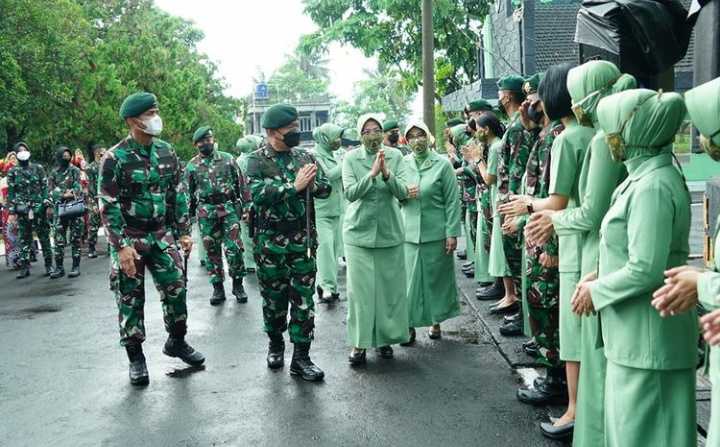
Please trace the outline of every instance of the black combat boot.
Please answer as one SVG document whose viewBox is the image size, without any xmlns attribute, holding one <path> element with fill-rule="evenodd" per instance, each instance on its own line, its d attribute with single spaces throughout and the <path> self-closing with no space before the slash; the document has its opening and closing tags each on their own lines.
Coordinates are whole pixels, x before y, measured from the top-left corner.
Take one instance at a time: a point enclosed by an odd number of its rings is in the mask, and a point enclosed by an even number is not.
<svg viewBox="0 0 720 447">
<path fill-rule="evenodd" d="M 273 369 L 278 369 L 284 367 L 284 354 L 285 346 L 284 339 L 282 335 L 274 335 L 270 337 L 267 358 L 267 364 L 268 368 Z"/>
<path fill-rule="evenodd" d="M 69 278 L 75 278 L 79 276 L 80 276 L 81 272 L 80 271 L 80 256 L 74 256 L 72 262 L 72 268 L 68 275 Z"/>
<path fill-rule="evenodd" d="M 125 346 L 129 361 L 129 373 L 130 383 L 135 386 L 146 386 L 149 382 L 149 376 L 144 355 L 142 349 L 142 345 L 138 343 L 132 343 Z"/>
<path fill-rule="evenodd" d="M 191 347 L 184 339 L 184 337 L 174 337 L 171 335 L 167 340 L 163 348 L 163 353 L 168 356 L 178 358 L 184 362 L 192 366 L 198 366 L 204 364 L 205 358 L 202 354 Z"/>
<path fill-rule="evenodd" d="M 498 278 L 493 284 L 488 287 L 481 287 L 476 290 L 476 298 L 479 300 L 495 300 L 504 296 L 505 292 L 503 283 L 502 278 Z"/>
<path fill-rule="evenodd" d="M 30 276 L 30 267 L 28 262 L 24 262 L 22 266 L 19 268 L 18 273 L 16 276 L 16 279 L 22 279 L 26 278 Z"/>
<path fill-rule="evenodd" d="M 324 376 L 324 372 L 312 362 L 309 356 L 310 342 L 306 343 L 295 343 L 292 361 L 290 367 L 290 374 L 300 376 L 303 380 L 314 382 L 323 380 Z"/>
<path fill-rule="evenodd" d="M 567 403 L 568 399 L 566 382 L 564 380 L 564 367 L 557 367 L 553 368 L 548 368 L 545 380 L 540 383 L 534 383 L 539 386 L 532 388 L 522 388 L 517 391 L 517 398 L 522 402 L 528 404 L 541 406 L 548 405 L 563 405 Z"/>
<path fill-rule="evenodd" d="M 213 292 L 210 298 L 210 304 L 214 306 L 223 303 L 226 299 L 223 282 L 213 283 Z"/>
<path fill-rule="evenodd" d="M 52 262 L 46 260 L 45 265 L 45 274 L 42 276 L 46 277 L 50 277 L 52 275 L 53 271 Z"/>
<path fill-rule="evenodd" d="M 62 259 L 56 259 L 56 266 L 50 276 L 51 279 L 57 279 L 62 277 L 65 276 L 65 272 Z"/>
<path fill-rule="evenodd" d="M 233 285 L 232 292 L 236 299 L 237 303 L 246 303 L 248 300 L 248 295 L 244 289 L 243 282 L 243 278 L 242 277 L 238 278 L 233 278 Z"/>
<path fill-rule="evenodd" d="M 96 252 L 95 245 L 93 244 L 89 244 L 88 249 L 88 258 L 92 259 L 97 258 L 97 254 Z"/>
</svg>

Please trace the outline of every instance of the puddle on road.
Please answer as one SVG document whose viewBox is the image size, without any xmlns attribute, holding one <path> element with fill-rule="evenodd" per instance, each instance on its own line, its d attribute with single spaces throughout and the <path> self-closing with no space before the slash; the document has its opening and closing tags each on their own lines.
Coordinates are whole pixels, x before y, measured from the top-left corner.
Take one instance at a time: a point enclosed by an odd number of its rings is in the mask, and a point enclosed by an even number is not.
<svg viewBox="0 0 720 447">
<path fill-rule="evenodd" d="M 13 319 L 17 320 L 24 319 L 32 319 L 39 315 L 60 312 L 63 306 L 48 304 L 46 305 L 40 305 L 17 310 L 7 311 L 0 311 L 0 319 Z"/>
</svg>

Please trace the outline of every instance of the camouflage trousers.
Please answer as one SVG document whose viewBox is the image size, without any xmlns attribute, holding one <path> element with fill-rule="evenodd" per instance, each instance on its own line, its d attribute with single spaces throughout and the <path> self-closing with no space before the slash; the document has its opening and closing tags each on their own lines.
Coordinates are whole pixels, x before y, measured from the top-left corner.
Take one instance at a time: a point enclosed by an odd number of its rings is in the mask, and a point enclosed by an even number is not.
<svg viewBox="0 0 720 447">
<path fill-rule="evenodd" d="M 507 264 L 510 271 L 511 275 L 516 291 L 520 291 L 522 286 L 521 284 L 522 268 L 522 242 L 524 238 L 521 234 L 516 233 L 516 234 L 507 235 L 503 234 L 503 247 Z"/>
<path fill-rule="evenodd" d="M 48 221 L 43 212 L 36 214 L 32 220 L 25 216 L 18 216 L 18 244 L 20 249 L 19 254 L 19 258 L 21 265 L 28 266 L 32 249 L 33 239 L 33 230 L 37 235 L 42 249 L 44 261 L 46 266 L 52 265 L 52 251 L 50 241 L 50 227 Z"/>
<path fill-rule="evenodd" d="M 180 337 L 185 336 L 187 315 L 186 298 L 186 289 L 183 278 L 181 257 L 174 242 L 163 249 L 156 243 L 136 242 L 134 246 L 140 257 L 135 261 L 136 273 L 134 278 L 127 276 L 120 268 L 118 253 L 111 247 L 110 289 L 114 291 L 118 308 L 118 317 L 120 336 L 120 343 L 124 346 L 132 342 L 142 343 L 145 339 L 146 333 L 144 319 L 145 289 L 145 269 L 149 270 L 159 294 L 162 306 L 165 329 L 171 336 Z"/>
<path fill-rule="evenodd" d="M 270 337 L 279 336 L 287 329 L 292 343 L 304 343 L 309 342 L 313 339 L 314 331 L 314 303 L 313 299 L 316 270 L 315 259 L 307 257 L 305 252 L 299 252 L 280 254 L 268 254 L 256 249 L 255 258 L 257 266 L 257 275 L 263 300 L 263 308 L 264 328 Z M 288 326 L 288 306 L 290 310 L 290 320 Z"/>
<path fill-rule="evenodd" d="M 97 244 L 98 231 L 102 224 L 101 219 L 98 208 L 91 208 L 88 212 L 88 230 L 87 241 L 89 245 L 93 246 Z"/>
<path fill-rule="evenodd" d="M 205 252 L 205 267 L 209 275 L 211 284 L 224 282 L 224 271 L 222 255 L 223 244 L 228 265 L 228 273 L 231 278 L 236 279 L 244 277 L 243 245 L 241 240 L 240 221 L 235 213 L 230 213 L 223 217 L 201 217 L 197 220 Z"/>
<path fill-rule="evenodd" d="M 63 263 L 64 255 L 64 250 L 69 241 L 71 245 L 72 258 L 80 257 L 81 253 L 81 247 L 84 228 L 83 218 L 79 217 L 78 218 L 68 219 L 67 220 L 56 218 L 53 226 L 54 250 L 56 264 L 59 266 Z"/>
<path fill-rule="evenodd" d="M 561 365 L 559 353 L 559 274 L 557 268 L 546 268 L 541 265 L 535 253 L 528 251 L 527 256 L 527 286 L 528 318 L 532 335 L 539 347 L 539 354 L 538 361 L 548 367 L 556 367 Z"/>
</svg>

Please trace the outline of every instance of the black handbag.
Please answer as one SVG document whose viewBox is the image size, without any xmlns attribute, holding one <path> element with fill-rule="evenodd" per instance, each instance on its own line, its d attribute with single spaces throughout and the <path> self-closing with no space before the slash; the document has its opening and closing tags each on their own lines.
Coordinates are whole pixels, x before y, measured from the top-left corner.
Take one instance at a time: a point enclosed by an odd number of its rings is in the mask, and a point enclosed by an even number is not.
<svg viewBox="0 0 720 447">
<path fill-rule="evenodd" d="M 84 199 L 78 199 L 73 201 L 60 203 L 58 206 L 58 218 L 62 220 L 77 218 L 83 216 L 86 210 L 85 205 Z"/>
</svg>

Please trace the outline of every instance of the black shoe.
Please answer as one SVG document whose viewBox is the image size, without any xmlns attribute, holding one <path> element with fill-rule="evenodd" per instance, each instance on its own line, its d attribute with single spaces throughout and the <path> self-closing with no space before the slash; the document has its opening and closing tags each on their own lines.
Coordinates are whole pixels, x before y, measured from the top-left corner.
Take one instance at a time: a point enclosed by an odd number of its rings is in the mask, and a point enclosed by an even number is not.
<svg viewBox="0 0 720 447">
<path fill-rule="evenodd" d="M 328 293 L 328 295 L 324 294 L 327 292 L 320 286 L 316 286 L 316 291 L 318 298 L 318 302 L 321 303 L 326 304 L 330 302 L 331 301 L 331 297 Z"/>
<path fill-rule="evenodd" d="M 485 301 L 495 300 L 501 297 L 505 294 L 504 288 L 501 281 L 495 283 L 488 287 L 482 288 L 478 288 L 476 291 L 476 299 Z"/>
<path fill-rule="evenodd" d="M 384 346 L 377 348 L 376 351 L 379 356 L 384 359 L 393 359 L 394 355 L 393 354 L 393 350 L 391 346 Z"/>
<path fill-rule="evenodd" d="M 295 343 L 294 348 L 293 355 L 290 367 L 290 374 L 299 376 L 304 380 L 312 382 L 322 381 L 324 377 L 324 372 L 312 362 L 309 355 L 310 343 Z"/>
<path fill-rule="evenodd" d="M 71 270 L 68 275 L 69 278 L 75 278 L 79 276 L 80 276 L 80 258 L 79 256 L 77 257 L 73 257 L 72 269 Z"/>
<path fill-rule="evenodd" d="M 540 424 L 540 428 L 543 435 L 551 439 L 558 440 L 567 440 L 571 438 L 573 434 L 574 430 L 574 421 L 557 427 L 555 427 L 552 423 L 544 422 Z"/>
<path fill-rule="evenodd" d="M 271 338 L 269 344 L 268 352 L 266 360 L 268 368 L 273 369 L 278 369 L 284 367 L 284 355 L 285 345 L 284 340 L 281 335 L 279 338 L 275 339 Z"/>
<path fill-rule="evenodd" d="M 366 363 L 366 350 L 362 348 L 362 350 L 351 352 L 348 358 L 348 361 L 351 366 L 358 366 Z"/>
<path fill-rule="evenodd" d="M 503 324 L 507 324 L 515 322 L 522 321 L 522 315 L 521 311 L 511 315 L 507 315 L 503 317 Z"/>
<path fill-rule="evenodd" d="M 564 405 L 568 402 L 567 388 L 566 384 L 562 381 L 564 370 L 563 368 L 549 368 L 545 379 L 534 388 L 522 388 L 517 391 L 517 399 L 524 403 L 538 406 L 553 405 Z"/>
<path fill-rule="evenodd" d="M 523 351 L 529 356 L 533 358 L 537 358 L 539 355 L 539 347 L 537 343 L 533 340 L 530 340 L 530 341 L 523 343 L 522 348 Z"/>
<path fill-rule="evenodd" d="M 51 276 L 53 272 L 53 268 L 51 263 L 45 265 L 45 274 L 42 276 L 46 277 L 50 277 Z"/>
<path fill-rule="evenodd" d="M 429 332 L 428 330 L 428 337 L 433 340 L 437 340 L 442 338 L 442 333 L 441 329 L 439 329 L 436 331 L 433 330 L 433 328 L 430 328 Z"/>
<path fill-rule="evenodd" d="M 130 344 L 126 346 L 126 350 L 129 361 L 129 375 L 130 383 L 134 386 L 146 386 L 149 382 L 149 376 L 144 355 L 143 354 L 141 344 Z"/>
<path fill-rule="evenodd" d="M 51 279 L 57 279 L 62 277 L 66 275 L 65 274 L 64 268 L 62 265 L 58 265 L 53 271 L 50 276 Z"/>
<path fill-rule="evenodd" d="M 456 254 L 457 258 L 461 260 L 466 260 L 467 258 L 467 254 L 466 250 L 461 250 L 463 251 L 458 251 Z"/>
<path fill-rule="evenodd" d="M 198 366 L 203 364 L 206 358 L 199 352 L 194 349 L 182 338 L 177 338 L 169 337 L 163 348 L 163 353 L 171 357 L 179 358 L 184 362 L 192 366 Z"/>
<path fill-rule="evenodd" d="M 26 278 L 30 276 L 30 271 L 29 266 L 23 266 L 25 267 L 21 267 L 17 275 L 16 274 L 16 279 L 22 279 Z"/>
<path fill-rule="evenodd" d="M 200 262 L 201 267 L 206 267 L 206 261 L 203 259 L 201 259 Z"/>
<path fill-rule="evenodd" d="M 232 292 L 236 299 L 237 303 L 247 303 L 248 299 L 248 295 L 244 289 L 243 282 L 243 278 L 233 278 L 233 285 Z"/>
<path fill-rule="evenodd" d="M 461 268 L 464 270 L 474 269 L 474 262 L 472 261 L 468 261 L 470 262 L 463 263 Z"/>
<path fill-rule="evenodd" d="M 474 269 L 472 270 L 463 272 L 466 277 L 471 279 L 474 278 L 475 274 L 474 273 Z"/>
<path fill-rule="evenodd" d="M 223 303 L 226 299 L 223 282 L 213 283 L 213 292 L 210 298 L 210 304 L 214 306 Z"/>
<path fill-rule="evenodd" d="M 335 293 L 331 293 L 331 297 L 330 297 L 332 302 L 338 302 L 340 299 L 340 294 L 337 292 L 333 292 Z"/>
<path fill-rule="evenodd" d="M 410 327 L 412 328 L 409 328 L 409 339 L 407 342 L 401 343 L 400 342 L 400 346 L 407 347 L 407 346 L 411 346 L 415 343 L 416 339 L 416 332 L 415 328 Z"/>
<path fill-rule="evenodd" d="M 245 271 L 246 274 L 254 274 L 256 271 L 256 269 L 254 268 L 246 268 Z"/>
<path fill-rule="evenodd" d="M 479 282 L 478 284 L 478 288 L 476 291 L 484 288 L 487 288 L 496 283 L 492 282 Z"/>
<path fill-rule="evenodd" d="M 503 325 L 499 330 L 500 334 L 507 337 L 513 336 L 517 336 L 522 335 L 523 331 L 522 330 L 522 324 L 516 321 Z"/>
<path fill-rule="evenodd" d="M 88 258 L 92 259 L 97 258 L 97 254 L 96 252 L 95 245 L 89 245 L 88 248 Z"/>
<path fill-rule="evenodd" d="M 505 314 L 509 314 L 517 312 L 520 308 L 519 301 L 516 301 L 511 304 L 507 306 L 503 307 L 494 306 L 490 308 L 490 314 L 496 315 Z"/>
</svg>

